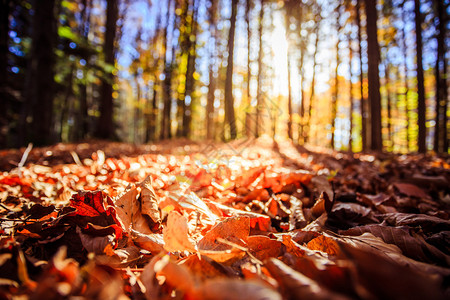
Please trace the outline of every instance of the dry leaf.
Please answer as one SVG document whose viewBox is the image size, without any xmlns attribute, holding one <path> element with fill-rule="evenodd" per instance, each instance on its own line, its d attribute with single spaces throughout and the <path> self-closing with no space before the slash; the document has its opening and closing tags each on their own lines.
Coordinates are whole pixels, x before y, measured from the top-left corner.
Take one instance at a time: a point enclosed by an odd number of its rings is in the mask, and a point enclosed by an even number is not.
<svg viewBox="0 0 450 300">
<path fill-rule="evenodd" d="M 196 251 L 194 243 L 189 239 L 189 233 L 187 221 L 185 217 L 176 211 L 173 211 L 168 214 L 167 224 L 163 230 L 164 244 L 164 249 L 169 252 L 184 251 L 188 251 L 192 252 Z"/>
</svg>

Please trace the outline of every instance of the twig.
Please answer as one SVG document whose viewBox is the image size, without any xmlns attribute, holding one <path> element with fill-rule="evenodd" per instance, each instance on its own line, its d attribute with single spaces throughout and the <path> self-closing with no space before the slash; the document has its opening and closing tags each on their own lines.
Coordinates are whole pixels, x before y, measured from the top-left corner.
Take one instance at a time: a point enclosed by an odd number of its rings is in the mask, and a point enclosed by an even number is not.
<svg viewBox="0 0 450 300">
<path fill-rule="evenodd" d="M 21 159 L 18 165 L 18 169 L 19 177 L 23 177 L 22 176 L 21 168 L 24 166 L 28 156 L 31 151 L 33 147 L 33 144 L 31 143 L 29 143 L 23 154 Z"/>
<path fill-rule="evenodd" d="M 0 203 L 0 206 L 8 211 L 10 211 L 11 213 L 12 210 L 6 206 L 4 204 Z"/>
<path fill-rule="evenodd" d="M 222 238 L 218 237 L 216 240 L 221 243 L 228 245 L 244 252 L 252 259 L 258 264 L 263 265 L 263 262 L 257 258 L 249 252 L 248 248 L 244 247 L 241 246 L 237 244 Z"/>
<path fill-rule="evenodd" d="M 75 162 L 78 166 L 83 166 L 83 165 L 78 155 L 75 151 L 70 151 L 70 153 L 72 156 Z"/>
</svg>

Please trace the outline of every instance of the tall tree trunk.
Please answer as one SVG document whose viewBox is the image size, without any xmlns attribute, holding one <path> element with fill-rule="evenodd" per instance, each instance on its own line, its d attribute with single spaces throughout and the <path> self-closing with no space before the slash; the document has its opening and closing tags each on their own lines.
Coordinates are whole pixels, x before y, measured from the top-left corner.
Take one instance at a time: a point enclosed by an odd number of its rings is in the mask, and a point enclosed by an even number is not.
<svg viewBox="0 0 450 300">
<path fill-rule="evenodd" d="M 305 136 L 305 142 L 306 144 L 309 140 L 311 136 L 311 128 L 312 112 L 315 94 L 315 80 L 316 76 L 317 58 L 318 49 L 319 37 L 319 32 L 321 19 L 320 14 L 317 17 L 318 19 L 316 23 L 315 30 L 314 55 L 313 53 L 313 70 L 311 84 L 311 89 L 310 87 L 311 92 L 309 100 L 308 117 L 306 124 L 308 130 L 306 131 L 307 133 Z"/>
<path fill-rule="evenodd" d="M 365 0 L 365 5 L 367 28 L 368 52 L 368 82 L 370 110 L 371 130 L 371 137 L 370 150 L 382 151 L 381 119 L 381 98 L 380 93 L 379 70 L 380 55 L 377 34 L 377 19 L 376 0 Z"/>
<path fill-rule="evenodd" d="M 112 85 L 115 77 L 112 73 L 104 74 L 101 85 L 100 94 L 100 106 L 99 104 L 100 115 L 98 122 L 96 136 L 100 138 L 110 139 L 114 137 L 115 133 L 113 119 L 113 99 L 112 95 L 113 91 Z M 115 66 L 115 42 L 117 29 L 118 11 L 118 0 L 107 1 L 105 33 L 103 48 L 105 63 Z"/>
<path fill-rule="evenodd" d="M 292 121 L 293 117 L 292 102 L 291 83 L 291 79 L 290 62 L 289 48 L 288 47 L 287 67 L 287 73 L 288 79 L 287 77 L 288 83 L 288 121 L 287 125 L 288 129 L 288 135 L 289 139 L 293 140 L 292 130 L 292 126 L 293 122 Z"/>
<path fill-rule="evenodd" d="M 392 113 L 391 108 L 392 104 L 391 93 L 390 72 L 390 67 L 389 62 L 386 58 L 385 63 L 385 87 L 386 91 L 387 107 L 387 127 L 389 146 L 387 150 L 392 151 L 393 147 L 392 126 Z"/>
<path fill-rule="evenodd" d="M 88 102 L 87 99 L 88 96 L 87 91 L 87 83 L 84 81 L 79 81 L 78 86 L 79 94 L 77 98 L 79 103 L 77 114 L 76 124 L 76 136 L 75 140 L 82 140 L 86 138 L 88 134 L 89 130 Z M 90 28 L 90 18 L 92 6 L 92 1 L 84 0 L 82 1 L 83 7 L 81 13 L 81 23 L 78 31 L 80 35 L 83 39 L 85 43 L 89 43 L 88 39 Z M 82 67 L 83 78 L 87 78 L 87 67 Z M 90 58 L 88 56 L 87 60 Z"/>
<path fill-rule="evenodd" d="M 259 27 L 258 31 L 259 37 L 258 65 L 257 84 L 257 105 L 256 109 L 255 132 L 255 137 L 259 137 L 260 133 L 261 113 L 261 107 L 263 102 L 262 87 L 262 75 L 263 61 L 262 63 L 263 55 L 263 45 L 262 36 L 264 16 L 264 0 L 261 0 L 260 6 L 261 5 L 259 17 Z"/>
<path fill-rule="evenodd" d="M 206 136 L 208 140 L 213 139 L 215 135 L 214 112 L 214 105 L 216 84 L 216 80 L 215 76 L 217 65 L 217 58 L 215 52 L 217 51 L 218 47 L 217 26 L 216 28 L 218 5 L 217 1 L 213 0 L 209 0 L 210 2 L 210 6 L 208 12 L 208 19 L 211 37 L 213 41 L 211 42 L 209 48 L 209 81 L 207 98 L 206 113 L 206 129 L 207 133 Z"/>
<path fill-rule="evenodd" d="M 289 18 L 290 17 L 289 13 L 286 13 L 286 18 L 285 22 L 287 46 L 287 71 L 288 99 L 288 121 L 287 125 L 288 135 L 289 139 L 293 140 L 292 129 L 292 120 L 293 116 L 292 103 L 291 82 L 291 78 L 290 51 L 289 34 L 290 32 L 289 27 L 290 23 Z M 303 103 L 303 98 L 302 101 Z"/>
<path fill-rule="evenodd" d="M 364 78 L 363 70 L 362 51 L 362 39 L 361 28 L 360 1 L 362 0 L 357 0 L 355 8 L 356 12 L 356 20 L 358 31 L 357 30 L 358 42 L 358 52 L 359 56 L 360 74 L 360 104 L 361 126 L 362 148 L 364 152 L 368 149 L 367 136 L 367 107 L 366 102 L 364 98 L 364 90 L 363 86 Z"/>
<path fill-rule="evenodd" d="M 349 96 L 350 106 L 349 119 L 350 123 L 349 134 L 349 141 L 348 148 L 351 153 L 353 150 L 353 139 L 352 137 L 353 125 L 354 101 L 353 94 L 352 75 L 353 77 L 352 69 L 353 51 L 350 38 L 349 36 Z"/>
<path fill-rule="evenodd" d="M 340 18 L 341 14 L 340 13 L 341 4 L 340 3 L 336 9 L 337 16 L 336 20 L 337 30 L 336 56 L 335 77 L 334 94 L 332 98 L 331 109 L 331 146 L 333 150 L 335 147 L 335 134 L 336 126 L 335 126 L 337 114 L 337 103 L 339 92 L 339 86 L 338 69 L 340 62 L 339 50 L 340 38 L 340 33 L 341 29 Z"/>
<path fill-rule="evenodd" d="M 305 54 L 306 48 L 302 40 L 300 41 L 301 49 L 299 67 L 300 83 L 299 81 L 300 89 L 300 95 L 301 99 L 299 112 L 300 118 L 299 134 L 298 139 L 299 144 L 303 145 L 304 143 L 304 134 L 305 102 L 305 94 L 303 85 L 304 83 L 304 64 Z M 290 114 L 291 115 L 292 113 L 292 108 Z"/>
<path fill-rule="evenodd" d="M 0 148 L 6 147 L 7 143 L 8 127 L 8 107 L 7 103 L 8 101 L 7 97 L 8 97 L 7 89 L 8 85 L 7 76 L 8 73 L 7 68 L 8 65 L 7 58 L 9 50 L 8 49 L 9 18 L 10 4 L 11 0 L 0 0 L 0 100 Z"/>
<path fill-rule="evenodd" d="M 55 0 L 43 0 L 39 1 L 35 1 L 33 21 L 32 45 L 31 48 L 26 91 L 24 105 L 29 106 L 31 103 L 31 114 L 32 118 L 31 127 L 31 139 L 35 145 L 42 145 L 52 143 L 54 138 L 53 121 L 53 106 L 55 93 L 54 72 L 54 68 L 55 58 L 53 50 L 56 44 L 56 28 L 55 5 Z"/>
<path fill-rule="evenodd" d="M 445 41 L 446 33 L 447 20 L 444 14 L 445 9 L 442 1 L 436 0 L 435 3 L 435 9 L 438 21 L 437 48 L 437 54 L 435 70 L 436 87 L 435 122 L 434 147 L 434 151 L 438 153 L 448 152 L 447 123 L 447 114 L 446 114 L 448 102 L 447 79 L 447 61 L 445 55 L 447 48 Z"/>
<path fill-rule="evenodd" d="M 426 130 L 425 117 L 426 109 L 425 102 L 424 79 L 422 57 L 422 19 L 420 9 L 420 0 L 415 0 L 415 12 L 416 46 L 417 69 L 418 109 L 418 125 L 419 129 L 418 136 L 418 149 L 419 153 L 426 153 Z"/>
<path fill-rule="evenodd" d="M 228 53 L 225 86 L 225 120 L 226 124 L 228 124 L 230 132 L 230 138 L 234 140 L 237 136 L 234 107 L 233 88 L 233 71 L 234 49 L 234 42 L 237 10 L 238 0 L 232 0 L 231 14 L 230 21 L 230 27 L 228 37 Z"/>
<path fill-rule="evenodd" d="M 405 110 L 406 124 L 405 128 L 406 134 L 406 149 L 408 153 L 410 150 L 410 136 L 409 134 L 410 130 L 409 123 L 410 125 L 409 106 L 409 100 L 408 96 L 409 92 L 408 71 L 409 72 L 407 64 L 407 58 L 408 50 L 406 40 L 406 30 L 405 32 L 406 19 L 405 12 L 403 6 L 402 18 L 403 24 L 401 32 L 402 32 L 402 41 L 403 55 L 404 57 L 402 62 L 405 75 L 404 79 L 405 93 L 405 107 L 404 112 Z"/>
<path fill-rule="evenodd" d="M 192 9 L 192 22 L 191 26 L 192 30 L 191 34 L 189 37 L 189 49 L 187 65 L 186 72 L 185 97 L 184 101 L 183 122 L 183 128 L 182 137 L 189 137 L 190 133 L 191 122 L 192 116 L 192 110 L 191 108 L 193 99 L 192 98 L 192 93 L 194 89 L 194 84 L 195 82 L 194 77 L 196 57 L 197 36 L 198 24 L 197 20 L 198 10 L 197 1 L 193 0 Z M 188 98 L 190 103 L 186 103 Z"/>
<path fill-rule="evenodd" d="M 251 35 L 250 14 L 251 10 L 252 0 L 246 0 L 245 18 L 247 29 L 247 101 L 245 114 L 245 132 L 248 139 L 252 135 L 251 128 L 251 122 L 250 118 L 251 110 L 251 98 L 250 85 L 252 76 L 251 71 Z"/>
<path fill-rule="evenodd" d="M 168 29 L 170 21 L 171 12 L 172 6 L 172 0 L 168 0 L 168 4 L 166 18 L 166 22 L 164 30 L 163 40 L 164 50 L 164 69 L 163 73 L 164 75 L 164 79 L 162 83 L 163 109 L 161 121 L 160 139 L 164 140 L 171 137 L 171 101 L 172 103 L 171 94 L 172 69 L 173 67 L 172 62 L 168 62 L 169 52 L 169 42 Z M 173 55 L 174 49 L 172 45 L 171 50 Z M 171 57 L 172 61 L 175 57 L 172 55 Z"/>
<path fill-rule="evenodd" d="M 135 72 L 134 77 L 136 87 L 137 91 L 135 104 L 134 106 L 134 110 L 133 131 L 133 143 L 138 144 L 139 142 L 139 126 L 140 116 L 139 118 L 140 112 L 141 91 L 141 89 L 139 81 L 139 76 L 138 72 Z"/>
</svg>

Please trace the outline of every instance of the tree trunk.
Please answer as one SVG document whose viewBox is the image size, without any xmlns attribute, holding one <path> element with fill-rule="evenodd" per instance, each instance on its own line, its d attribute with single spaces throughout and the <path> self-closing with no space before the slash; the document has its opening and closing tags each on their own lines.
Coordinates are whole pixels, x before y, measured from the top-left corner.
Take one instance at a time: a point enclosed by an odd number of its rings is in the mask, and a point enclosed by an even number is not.
<svg viewBox="0 0 450 300">
<path fill-rule="evenodd" d="M 292 129 L 292 119 L 293 113 L 292 108 L 292 104 L 291 83 L 291 78 L 290 61 L 290 57 L 289 36 L 289 15 L 286 15 L 286 21 L 287 41 L 287 70 L 288 98 L 288 124 L 287 122 L 288 135 L 289 139 L 293 140 Z M 302 101 L 303 103 L 303 98 Z"/>
<path fill-rule="evenodd" d="M 434 148 L 434 151 L 438 153 L 448 153 L 447 123 L 447 114 L 446 114 L 448 102 L 447 81 L 447 62 L 444 54 L 447 52 L 445 40 L 446 32 L 446 26 L 447 22 L 444 15 L 444 6 L 441 0 L 435 0 L 435 9 L 439 25 L 438 23 L 437 46 L 437 54 L 435 70 L 436 88 L 435 121 Z M 440 68 L 442 63 L 442 69 Z"/>
<path fill-rule="evenodd" d="M 214 0 L 210 0 L 210 6 L 208 12 L 208 19 L 210 30 L 211 37 L 213 41 L 211 41 L 209 51 L 209 81 L 207 98 L 206 113 L 206 136 L 208 140 L 213 139 L 215 135 L 214 112 L 214 103 L 215 97 L 214 93 L 216 88 L 216 76 L 215 65 L 217 69 L 217 58 L 215 53 L 218 48 L 218 43 L 216 23 L 217 21 L 217 8 L 218 3 Z"/>
<path fill-rule="evenodd" d="M 231 139 L 235 139 L 237 137 L 235 117 L 234 107 L 233 88 L 233 71 L 234 49 L 234 42 L 237 10 L 238 0 L 232 0 L 231 14 L 230 21 L 230 27 L 228 37 L 228 53 L 225 86 L 225 123 L 229 126 L 230 136 Z"/>
<path fill-rule="evenodd" d="M 392 151 L 393 147 L 392 126 L 392 113 L 391 108 L 392 104 L 391 97 L 391 93 L 390 72 L 390 67 L 389 62 L 386 58 L 385 65 L 385 87 L 386 91 L 387 107 L 387 127 L 389 146 L 387 150 Z"/>
<path fill-rule="evenodd" d="M 381 98 L 380 93 L 379 70 L 380 55 L 377 34 L 377 19 L 376 0 L 365 0 L 365 5 L 367 28 L 368 52 L 368 82 L 370 110 L 371 130 L 371 137 L 370 150 L 381 151 L 382 149 L 381 120 Z"/>
<path fill-rule="evenodd" d="M 408 74 L 407 57 L 407 53 L 408 51 L 406 41 L 406 32 L 405 30 L 406 18 L 403 10 L 402 17 L 403 25 L 401 30 L 402 34 L 402 39 L 403 57 L 404 55 L 403 62 L 403 67 L 405 75 L 404 79 L 405 93 L 405 109 L 406 124 L 405 128 L 406 134 L 406 151 L 409 152 L 410 150 L 409 123 L 410 125 L 409 110 L 409 101 L 408 97 L 409 91 Z"/>
<path fill-rule="evenodd" d="M 340 17 L 341 16 L 340 12 L 341 4 L 339 4 L 336 10 L 337 16 L 336 22 L 337 24 L 337 32 L 336 55 L 335 78 L 334 94 L 332 98 L 331 109 L 331 148 L 334 149 L 335 147 L 335 125 L 337 114 L 337 102 L 339 93 L 339 89 L 338 68 L 340 63 L 339 48 L 340 41 L 340 37 L 339 35 L 341 30 Z"/>
<path fill-rule="evenodd" d="M 357 33 L 358 37 L 358 49 L 360 69 L 360 103 L 361 125 L 362 148 L 364 152 L 368 149 L 367 136 L 367 106 L 366 102 L 364 98 L 364 90 L 363 86 L 364 78 L 363 70 L 362 53 L 362 46 L 361 27 L 360 4 L 361 0 L 357 0 L 355 8 L 356 12 L 356 20 L 358 29 Z"/>
<path fill-rule="evenodd" d="M 162 113 L 161 124 L 160 139 L 164 140 L 171 137 L 171 87 L 172 67 L 172 62 L 168 62 L 168 57 L 169 53 L 168 48 L 169 43 L 168 40 L 168 30 L 170 19 L 171 12 L 172 0 L 168 0 L 168 8 L 166 18 L 166 22 L 164 30 L 163 40 L 164 48 L 164 69 L 163 73 L 164 75 L 164 79 L 162 83 L 163 103 L 164 104 Z M 174 49 L 172 45 L 171 51 L 174 53 Z M 174 59 L 173 54 L 170 58 Z"/>
<path fill-rule="evenodd" d="M 55 58 L 53 50 L 56 44 L 56 28 L 55 5 L 55 0 L 43 0 L 39 1 L 35 1 L 34 14 L 32 23 L 33 25 L 32 42 L 27 78 L 24 106 L 31 106 L 31 112 L 32 120 L 30 128 L 31 140 L 35 145 L 43 145 L 52 143 L 54 138 L 53 121 L 53 107 L 55 91 L 54 74 L 54 68 Z"/>
<path fill-rule="evenodd" d="M 350 123 L 349 134 L 349 141 L 348 148 L 351 153 L 353 150 L 353 140 L 352 136 L 353 126 L 353 122 L 354 102 L 353 94 L 352 75 L 353 77 L 352 68 L 353 50 L 352 48 L 351 41 L 349 38 L 349 96 L 350 106 L 349 119 Z"/>
<path fill-rule="evenodd" d="M 264 0 L 261 0 L 261 5 L 259 17 L 259 27 L 258 32 L 259 36 L 259 40 L 258 63 L 257 86 L 257 105 L 256 109 L 255 128 L 255 137 L 259 137 L 260 133 L 261 114 L 260 110 L 261 110 L 263 100 L 262 89 L 262 73 L 263 61 L 262 63 L 263 55 L 263 46 L 262 35 L 264 15 Z"/>
<path fill-rule="evenodd" d="M 251 111 L 251 98 L 250 85 L 252 76 L 251 73 L 251 60 L 250 56 L 251 50 L 251 35 L 250 16 L 252 0 L 246 0 L 245 18 L 247 29 L 247 101 L 245 114 L 245 132 L 248 139 L 252 135 L 250 122 L 251 123 L 250 117 Z"/>
<path fill-rule="evenodd" d="M 308 119 L 306 123 L 307 129 L 307 133 L 305 136 L 305 142 L 306 144 L 309 140 L 311 135 L 311 128 L 312 110 L 314 101 L 315 93 L 315 80 L 316 76 L 317 58 L 318 49 L 319 37 L 319 33 L 321 18 L 319 14 L 317 23 L 316 21 L 315 32 L 314 52 L 313 57 L 313 70 L 311 84 L 311 89 L 310 87 L 311 92 L 309 102 L 308 115 Z"/>
<path fill-rule="evenodd" d="M 422 19 L 420 9 L 420 0 L 415 0 L 415 18 L 416 40 L 416 47 L 417 69 L 418 109 L 418 125 L 419 129 L 418 136 L 418 149 L 419 153 L 426 153 L 426 130 L 425 117 L 426 109 L 425 102 L 424 79 L 422 57 Z"/>
<path fill-rule="evenodd" d="M 300 89 L 300 95 L 301 99 L 299 112 L 300 118 L 299 134 L 298 139 L 299 144 L 303 145 L 304 143 L 304 128 L 305 106 L 305 96 L 303 84 L 304 82 L 304 64 L 305 54 L 306 48 L 303 42 L 301 36 L 301 42 L 300 40 L 301 48 L 299 67 L 300 83 L 299 81 Z M 290 114 L 291 115 L 292 113 L 292 108 Z"/>
<path fill-rule="evenodd" d="M 9 50 L 8 49 L 8 42 L 9 22 L 10 0 L 0 0 L 0 100 L 0 148 L 6 147 L 7 143 L 8 121 L 8 107 L 7 103 L 8 101 L 7 97 L 8 97 L 7 93 L 8 81 L 7 82 L 8 74 L 7 68 L 8 64 L 7 59 Z"/>
<path fill-rule="evenodd" d="M 183 128 L 182 137 L 189 137 L 190 133 L 190 127 L 192 116 L 192 110 L 191 108 L 193 99 L 192 98 L 192 93 L 194 89 L 194 84 L 195 82 L 194 77 L 196 57 L 197 35 L 198 23 L 197 21 L 198 9 L 196 0 L 193 0 L 193 4 L 192 19 L 191 23 L 192 32 L 189 38 L 189 49 L 187 65 L 186 72 L 186 84 L 184 104 L 183 119 Z M 189 103 L 185 102 L 189 101 Z"/>
<path fill-rule="evenodd" d="M 113 121 L 113 99 L 112 95 L 113 91 L 112 85 L 115 77 L 112 73 L 107 73 L 102 80 L 100 94 L 100 106 L 99 104 L 100 115 L 98 122 L 96 136 L 100 138 L 110 139 L 114 137 L 115 133 Z M 118 14 L 118 0 L 107 1 L 105 35 L 103 49 L 105 63 L 114 66 L 115 64 L 115 45 L 114 45 L 116 37 Z"/>
</svg>

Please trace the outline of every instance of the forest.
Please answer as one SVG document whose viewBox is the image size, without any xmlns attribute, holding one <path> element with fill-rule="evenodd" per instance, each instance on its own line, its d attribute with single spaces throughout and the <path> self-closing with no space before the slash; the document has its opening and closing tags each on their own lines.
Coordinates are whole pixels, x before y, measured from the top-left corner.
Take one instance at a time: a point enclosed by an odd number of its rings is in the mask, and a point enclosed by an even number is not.
<svg viewBox="0 0 450 300">
<path fill-rule="evenodd" d="M 450 187 L 448 61 L 450 0 L 37 0 L 0 0 L 0 299 L 284 300 L 299 299 L 325 300 L 450 299 Z"/>
<path fill-rule="evenodd" d="M 448 153 L 448 21 L 449 1 L 394 0 L 380 1 L 341 0 L 337 1 L 201 0 L 133 1 L 121 0 L 40 1 L 38 5 L 30 1 L 5 1 L 1 3 L 1 48 L 0 52 L 1 134 L 0 147 L 7 148 L 25 146 L 31 141 L 36 145 L 46 145 L 58 142 L 75 142 L 95 138 L 143 144 L 173 138 L 226 141 L 265 135 L 276 138 L 288 138 L 301 145 L 306 143 L 350 151 L 377 150 L 400 153 L 433 151 L 439 153 Z"/>
</svg>

